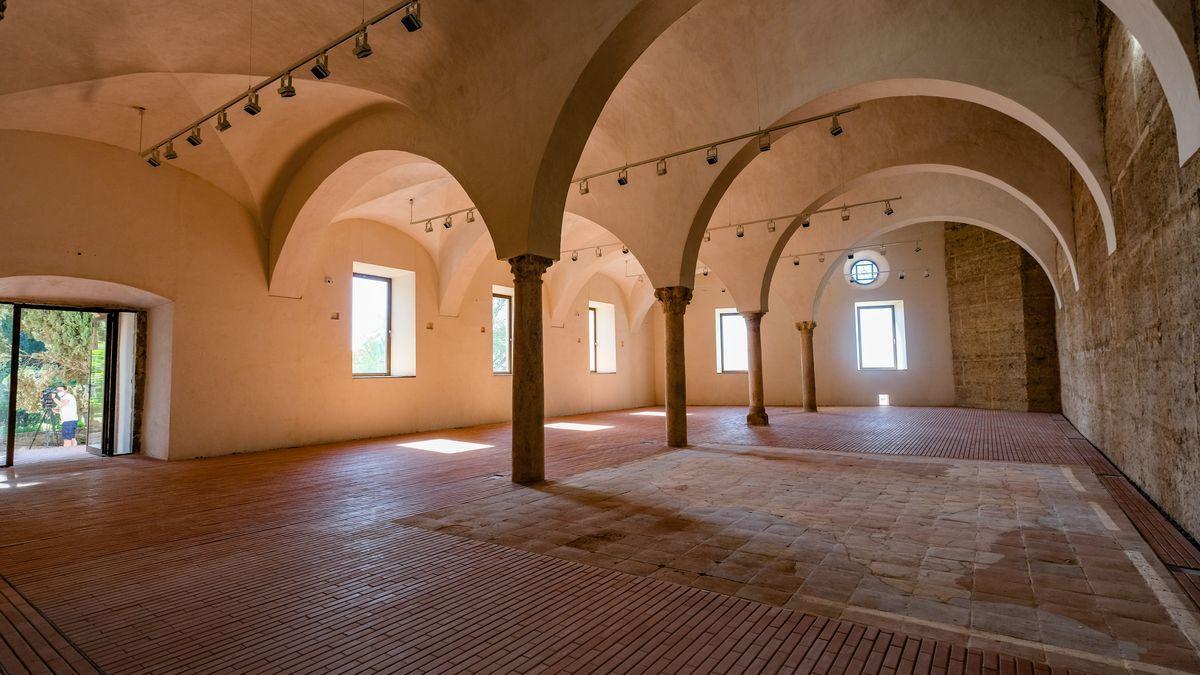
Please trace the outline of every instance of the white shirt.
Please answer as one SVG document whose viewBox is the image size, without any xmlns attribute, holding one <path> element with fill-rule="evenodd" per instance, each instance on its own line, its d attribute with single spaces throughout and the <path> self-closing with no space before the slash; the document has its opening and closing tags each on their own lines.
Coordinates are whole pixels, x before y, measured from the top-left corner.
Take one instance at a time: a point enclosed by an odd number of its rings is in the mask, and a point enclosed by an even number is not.
<svg viewBox="0 0 1200 675">
<path fill-rule="evenodd" d="M 58 398 L 60 410 L 59 412 L 61 421 L 65 422 L 74 421 L 78 421 L 78 410 L 77 401 L 73 394 L 67 392 Z"/>
</svg>

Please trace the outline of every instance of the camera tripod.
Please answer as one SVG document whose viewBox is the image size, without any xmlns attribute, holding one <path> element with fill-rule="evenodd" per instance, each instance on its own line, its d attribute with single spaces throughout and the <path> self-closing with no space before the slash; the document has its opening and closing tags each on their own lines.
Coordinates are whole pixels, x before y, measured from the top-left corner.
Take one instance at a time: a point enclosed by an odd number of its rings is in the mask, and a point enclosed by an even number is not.
<svg viewBox="0 0 1200 675">
<path fill-rule="evenodd" d="M 42 431 L 43 424 L 45 427 L 47 445 L 53 445 L 54 424 L 53 423 L 53 411 L 44 407 L 42 413 L 27 449 L 31 449 L 35 446 L 37 437 Z"/>
</svg>

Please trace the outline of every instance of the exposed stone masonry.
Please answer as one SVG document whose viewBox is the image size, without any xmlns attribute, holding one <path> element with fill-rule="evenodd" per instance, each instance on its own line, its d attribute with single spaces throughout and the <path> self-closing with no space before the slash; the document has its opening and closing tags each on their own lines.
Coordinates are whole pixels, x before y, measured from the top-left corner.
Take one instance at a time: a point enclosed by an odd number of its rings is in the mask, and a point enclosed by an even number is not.
<svg viewBox="0 0 1200 675">
<path fill-rule="evenodd" d="M 1195 487 L 1200 481 L 1200 417 L 1198 407 L 1197 327 L 1200 316 L 1200 203 L 1200 166 L 1195 156 L 1180 170 L 1172 114 L 1146 56 L 1108 10 L 1101 10 L 1100 35 L 1104 80 L 1105 146 L 1113 195 L 1117 250 L 1108 256 L 1101 221 L 1078 175 L 1073 177 L 1075 225 L 1081 287 L 1077 293 L 1069 282 L 1069 272 L 1060 258 L 1057 270 L 1065 293 L 1065 308 L 1058 316 L 1057 336 L 1061 347 L 1064 413 L 1086 437 L 1111 457 L 1122 470 L 1193 536 L 1200 536 L 1200 506 Z"/>
<path fill-rule="evenodd" d="M 1059 409 L 1059 378 L 1054 326 L 1055 313 L 1053 288 L 1039 264 L 1019 246 L 1003 236 L 975 226 L 947 223 L 945 230 L 945 250 L 956 402 L 959 406 L 1009 410 L 1054 412 Z"/>
</svg>

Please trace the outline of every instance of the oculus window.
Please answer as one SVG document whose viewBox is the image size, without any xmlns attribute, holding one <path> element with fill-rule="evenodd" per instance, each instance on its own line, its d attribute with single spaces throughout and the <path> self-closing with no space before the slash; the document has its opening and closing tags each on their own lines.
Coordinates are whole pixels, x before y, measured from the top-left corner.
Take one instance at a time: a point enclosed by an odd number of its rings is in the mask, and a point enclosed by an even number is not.
<svg viewBox="0 0 1200 675">
<path fill-rule="evenodd" d="M 852 264 L 849 274 L 849 278 L 852 283 L 860 285 L 871 285 L 879 278 L 879 267 L 873 260 L 857 260 Z"/>
<path fill-rule="evenodd" d="M 734 308 L 716 309 L 717 373 L 742 373 L 748 371 L 748 342 L 746 326 L 744 318 Z"/>
<path fill-rule="evenodd" d="M 504 287 L 494 286 L 492 297 L 492 360 L 493 374 L 512 374 L 513 310 L 513 290 Z"/>
<path fill-rule="evenodd" d="M 856 333 L 858 364 L 859 370 L 907 370 L 903 301 L 855 302 Z"/>
<path fill-rule="evenodd" d="M 616 373 L 616 342 L 615 309 L 614 304 L 590 301 L 588 307 L 589 372 L 598 373 Z"/>
<path fill-rule="evenodd" d="M 351 299 L 351 334 L 352 374 L 358 377 L 415 376 L 415 272 L 359 262 L 355 262 L 353 268 Z"/>
</svg>

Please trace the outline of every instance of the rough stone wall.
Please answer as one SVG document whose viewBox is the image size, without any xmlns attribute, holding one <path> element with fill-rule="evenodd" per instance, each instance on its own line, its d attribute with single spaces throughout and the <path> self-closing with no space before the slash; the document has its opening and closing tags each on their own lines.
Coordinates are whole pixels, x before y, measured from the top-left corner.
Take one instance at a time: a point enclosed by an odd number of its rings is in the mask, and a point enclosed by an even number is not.
<svg viewBox="0 0 1200 675">
<path fill-rule="evenodd" d="M 1107 10 L 1101 8 L 1100 37 L 1103 58 L 1105 143 L 1115 216 L 1117 251 L 1108 256 L 1098 212 L 1078 176 L 1073 177 L 1076 240 L 1081 288 L 1075 292 L 1060 251 L 1058 272 L 1065 297 L 1057 326 L 1064 412 L 1074 425 L 1193 536 L 1200 536 L 1200 405 L 1197 339 L 1200 299 L 1200 167 L 1195 156 L 1180 169 L 1172 114 L 1145 54 Z"/>
<path fill-rule="evenodd" d="M 1053 288 L 1041 268 L 1021 247 L 1003 236 L 975 226 L 947 223 L 945 227 L 945 251 L 956 405 L 989 409 L 1055 411 L 1059 406 L 1057 349 L 1055 345 Z"/>
</svg>

